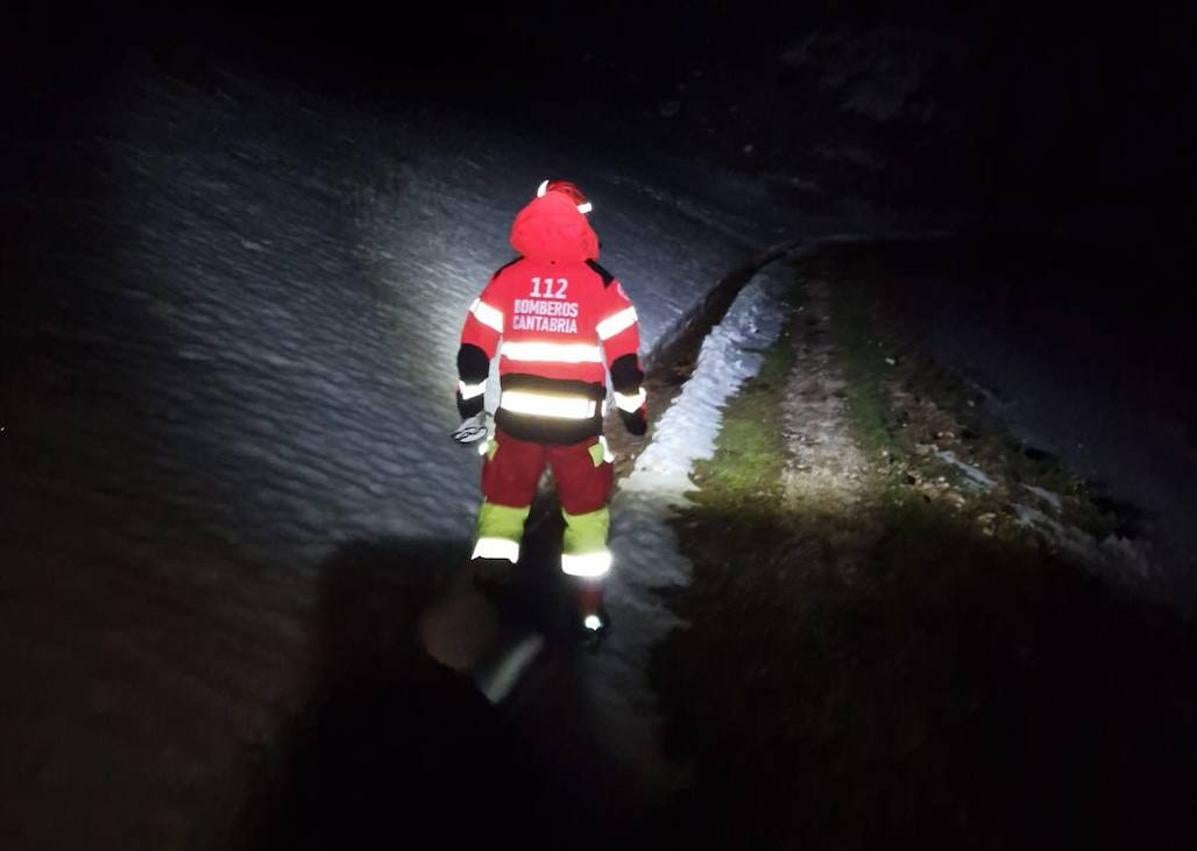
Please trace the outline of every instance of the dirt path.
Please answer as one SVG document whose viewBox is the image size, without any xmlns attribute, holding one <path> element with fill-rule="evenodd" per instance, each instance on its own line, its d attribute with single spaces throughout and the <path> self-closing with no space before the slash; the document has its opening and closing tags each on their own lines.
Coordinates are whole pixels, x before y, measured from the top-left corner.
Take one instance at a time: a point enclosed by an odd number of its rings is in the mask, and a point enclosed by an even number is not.
<svg viewBox="0 0 1197 851">
<path fill-rule="evenodd" d="M 787 501 L 823 500 L 844 506 L 859 501 L 869 473 L 869 467 L 851 432 L 845 402 L 846 381 L 834 363 L 833 346 L 829 335 L 830 315 L 826 281 L 809 279 L 803 286 L 804 297 L 794 329 L 795 360 L 782 401 L 783 432 L 788 452 L 783 479 Z"/>
</svg>

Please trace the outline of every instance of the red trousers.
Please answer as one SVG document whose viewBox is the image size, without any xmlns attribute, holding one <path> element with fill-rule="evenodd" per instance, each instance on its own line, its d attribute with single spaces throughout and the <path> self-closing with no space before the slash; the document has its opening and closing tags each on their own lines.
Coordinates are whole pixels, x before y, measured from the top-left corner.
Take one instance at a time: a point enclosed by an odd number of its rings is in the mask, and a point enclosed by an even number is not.
<svg viewBox="0 0 1197 851">
<path fill-rule="evenodd" d="M 531 505 L 536 493 L 539 480 L 546 465 L 551 469 L 556 485 L 557 494 L 563 508 L 569 515 L 581 515 L 596 511 L 606 506 L 611 494 L 613 483 L 613 465 L 603 460 L 604 448 L 597 437 L 573 444 L 559 445 L 526 442 L 497 431 L 494 438 L 497 445 L 484 462 L 482 477 L 482 491 L 487 502 L 514 508 L 523 508 Z"/>
</svg>

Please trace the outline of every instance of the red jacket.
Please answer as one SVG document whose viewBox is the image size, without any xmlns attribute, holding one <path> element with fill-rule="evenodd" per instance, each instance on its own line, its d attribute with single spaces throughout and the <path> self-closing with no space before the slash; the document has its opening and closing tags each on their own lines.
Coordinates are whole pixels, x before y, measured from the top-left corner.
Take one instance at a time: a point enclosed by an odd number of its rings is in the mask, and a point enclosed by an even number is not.
<svg viewBox="0 0 1197 851">
<path fill-rule="evenodd" d="M 551 443 L 573 443 L 601 434 L 608 373 L 618 406 L 630 430 L 641 434 L 644 413 L 643 374 L 638 356 L 639 330 L 634 307 L 615 278 L 598 264 L 598 241 L 586 218 L 565 193 L 550 192 L 528 204 L 515 219 L 509 240 L 520 256 L 499 270 L 470 309 L 464 324 L 458 356 L 459 385 L 458 406 L 463 418 L 480 412 L 491 359 L 498 354 L 502 391 L 496 416 L 497 426 L 516 438 Z"/>
</svg>

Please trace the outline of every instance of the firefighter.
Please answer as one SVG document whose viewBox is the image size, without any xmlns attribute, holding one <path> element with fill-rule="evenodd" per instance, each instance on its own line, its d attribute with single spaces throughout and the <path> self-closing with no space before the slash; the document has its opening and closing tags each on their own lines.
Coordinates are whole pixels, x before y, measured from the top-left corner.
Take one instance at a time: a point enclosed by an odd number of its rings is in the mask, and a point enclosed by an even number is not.
<svg viewBox="0 0 1197 851">
<path fill-rule="evenodd" d="M 457 359 L 459 379 L 456 401 L 463 423 L 453 436 L 463 444 L 485 439 L 482 484 L 484 500 L 479 513 L 473 558 L 476 570 L 498 563 L 509 569 L 519 558 L 522 534 L 544 467 L 552 470 L 565 523 L 560 569 L 579 584 L 580 622 L 587 635 L 598 636 L 609 623 L 601 602 L 603 581 L 610 568 L 608 504 L 613 484 L 612 458 L 602 433 L 609 377 L 615 405 L 628 432 L 642 436 L 647 431 L 647 410 L 639 348 L 639 330 L 635 309 L 619 282 L 598 263 L 599 242 L 586 217 L 592 206 L 576 186 L 566 181 L 547 180 L 515 218 L 509 241 L 519 256 L 496 272 L 466 316 Z M 500 393 L 492 435 L 483 405 L 491 361 L 499 356 Z"/>
</svg>

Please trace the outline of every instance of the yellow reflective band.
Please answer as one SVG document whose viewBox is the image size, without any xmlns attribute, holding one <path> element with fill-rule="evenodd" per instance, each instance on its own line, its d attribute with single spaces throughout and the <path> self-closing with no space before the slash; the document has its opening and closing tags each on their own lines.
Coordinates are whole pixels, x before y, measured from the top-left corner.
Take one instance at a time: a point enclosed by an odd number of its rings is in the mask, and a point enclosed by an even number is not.
<svg viewBox="0 0 1197 851">
<path fill-rule="evenodd" d="M 603 363 L 602 353 L 599 347 L 581 343 L 559 343 L 532 341 L 513 342 L 508 340 L 501 346 L 501 354 L 505 357 L 518 361 L 530 361 L 564 363 Z"/>
<path fill-rule="evenodd" d="M 616 405 L 621 410 L 630 413 L 634 413 L 640 409 L 646 402 L 646 392 L 644 388 L 640 388 L 636 394 L 630 395 L 617 392 L 613 393 Z"/>
<path fill-rule="evenodd" d="M 561 571 L 567 575 L 586 578 L 598 578 L 607 574 L 610 569 L 613 557 L 609 551 L 601 551 L 580 555 L 562 554 Z"/>
<path fill-rule="evenodd" d="M 471 559 L 485 558 L 492 559 L 502 559 L 515 563 L 519 560 L 520 544 L 516 541 L 503 538 L 481 537 L 476 543 Z"/>
<path fill-rule="evenodd" d="M 501 311 L 487 304 L 480 299 L 476 299 L 471 306 L 470 310 L 481 323 L 502 334 L 504 327 L 504 315 Z"/>
<path fill-rule="evenodd" d="M 475 384 L 469 384 L 463 381 L 459 381 L 458 389 L 463 400 L 467 400 L 475 398 L 484 394 L 486 389 L 486 382 Z"/>
<path fill-rule="evenodd" d="M 589 419 L 595 416 L 597 411 L 597 404 L 595 400 L 579 396 L 568 396 L 540 393 L 533 391 L 508 390 L 503 392 L 500 398 L 500 408 L 517 413 L 563 419 Z"/>
<path fill-rule="evenodd" d="M 636 310 L 632 307 L 628 307 L 599 322 L 596 327 L 597 335 L 604 341 L 613 337 L 635 324 L 637 320 Z"/>
</svg>

